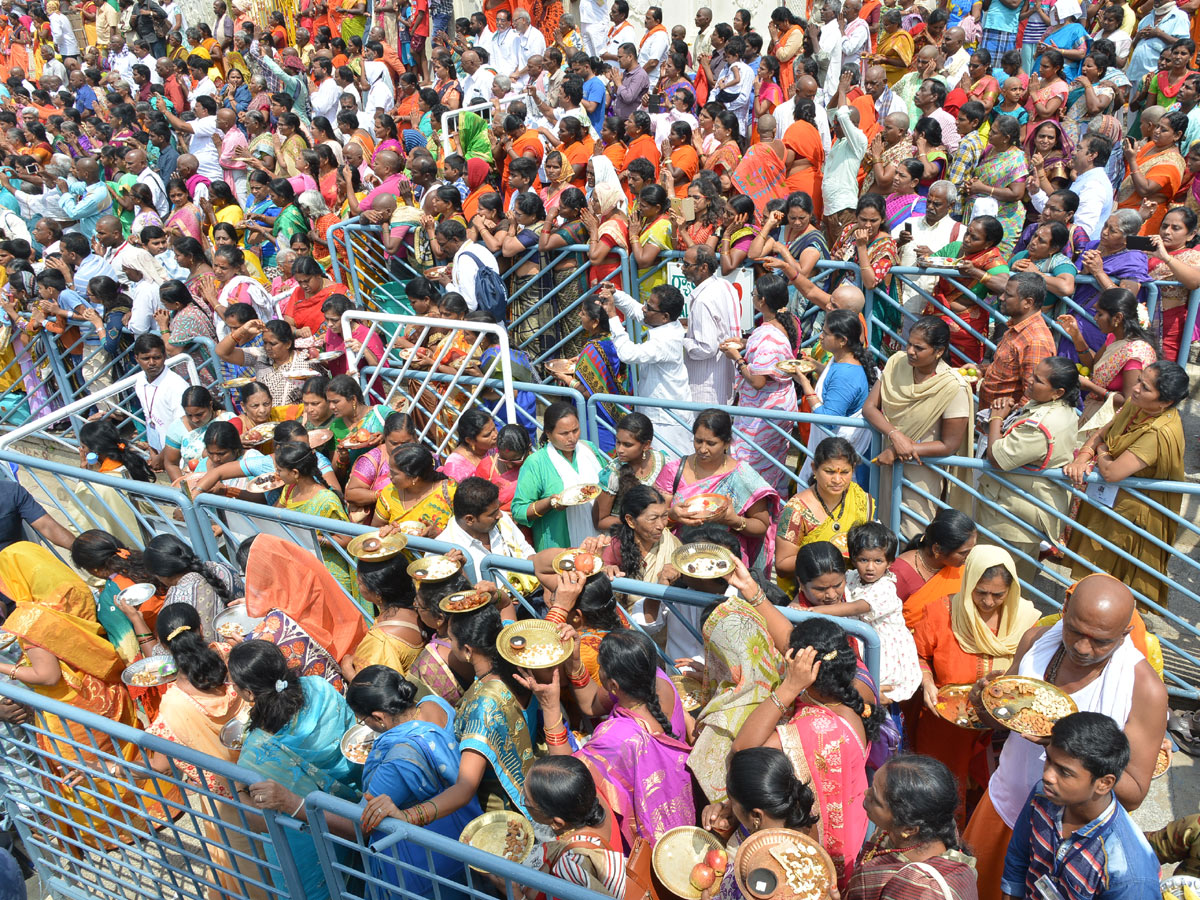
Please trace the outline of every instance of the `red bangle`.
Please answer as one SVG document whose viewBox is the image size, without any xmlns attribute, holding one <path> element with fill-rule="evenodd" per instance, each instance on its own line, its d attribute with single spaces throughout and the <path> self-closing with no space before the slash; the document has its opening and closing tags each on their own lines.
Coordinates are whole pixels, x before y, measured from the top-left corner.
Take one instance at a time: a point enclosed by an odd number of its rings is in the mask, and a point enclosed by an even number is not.
<svg viewBox="0 0 1200 900">
<path fill-rule="evenodd" d="M 557 729 L 545 729 L 545 738 L 547 745 L 556 746 L 560 746 L 568 744 L 568 733 L 565 725 L 561 724 Z"/>
<path fill-rule="evenodd" d="M 566 620 L 567 614 L 562 608 L 556 607 L 551 607 L 546 616 L 546 620 L 560 624 L 565 624 Z"/>
<path fill-rule="evenodd" d="M 585 669 L 582 675 L 578 678 L 570 677 L 569 681 L 572 686 L 578 688 L 583 688 L 587 686 L 591 683 L 591 677 L 589 672 Z"/>
</svg>

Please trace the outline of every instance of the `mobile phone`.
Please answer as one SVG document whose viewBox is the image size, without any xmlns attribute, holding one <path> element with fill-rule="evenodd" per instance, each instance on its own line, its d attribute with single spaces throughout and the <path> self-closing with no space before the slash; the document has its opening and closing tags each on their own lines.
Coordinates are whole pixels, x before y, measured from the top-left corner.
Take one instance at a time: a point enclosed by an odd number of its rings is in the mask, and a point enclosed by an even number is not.
<svg viewBox="0 0 1200 900">
<path fill-rule="evenodd" d="M 1154 245 L 1151 238 L 1142 236 L 1131 236 L 1126 239 L 1127 248 L 1131 250 L 1139 250 L 1145 252 L 1150 252 L 1154 250 Z"/>
<path fill-rule="evenodd" d="M 695 212 L 694 199 L 690 197 L 676 198 L 671 199 L 671 205 L 673 210 L 678 211 L 685 222 L 692 222 L 695 218 Z"/>
<path fill-rule="evenodd" d="M 664 99 L 664 95 L 660 93 L 650 93 L 648 100 L 648 109 L 650 113 L 661 113 L 663 108 Z"/>
<path fill-rule="evenodd" d="M 906 233 L 912 235 L 912 222 L 908 222 L 904 224 L 902 231 Z"/>
</svg>

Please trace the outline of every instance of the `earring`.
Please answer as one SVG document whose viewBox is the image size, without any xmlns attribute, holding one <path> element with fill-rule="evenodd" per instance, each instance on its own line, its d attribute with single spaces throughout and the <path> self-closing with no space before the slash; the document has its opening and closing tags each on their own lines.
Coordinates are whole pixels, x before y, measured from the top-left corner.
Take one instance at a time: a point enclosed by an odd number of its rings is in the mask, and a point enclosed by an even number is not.
<svg viewBox="0 0 1200 900">
<path fill-rule="evenodd" d="M 642 459 L 644 461 L 648 458 L 649 454 L 648 450 L 647 450 L 643 452 Z"/>
</svg>

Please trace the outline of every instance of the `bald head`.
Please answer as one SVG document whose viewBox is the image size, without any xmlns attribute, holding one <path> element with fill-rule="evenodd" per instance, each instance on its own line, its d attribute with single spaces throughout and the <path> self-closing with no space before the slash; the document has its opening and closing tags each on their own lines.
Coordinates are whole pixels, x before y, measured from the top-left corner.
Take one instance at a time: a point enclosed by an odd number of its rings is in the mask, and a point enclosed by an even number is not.
<svg viewBox="0 0 1200 900">
<path fill-rule="evenodd" d="M 819 88 L 819 85 L 815 78 L 809 75 L 804 75 L 795 80 L 795 90 L 796 94 L 805 99 L 814 99 Z"/>
<path fill-rule="evenodd" d="M 861 289 L 851 284 L 841 284 L 830 294 L 829 309 L 848 310 L 857 313 L 861 313 L 865 306 L 865 296 Z"/>
<path fill-rule="evenodd" d="M 95 183 L 99 177 L 99 168 L 97 162 L 92 157 L 82 157 L 75 161 L 76 172 L 81 180 L 88 184 Z"/>
<path fill-rule="evenodd" d="M 96 223 L 95 237 L 102 246 L 109 247 L 118 246 L 122 241 L 122 230 L 120 221 L 116 216 L 102 216 Z"/>
<path fill-rule="evenodd" d="M 1066 654 L 1072 663 L 1085 668 L 1103 665 L 1119 647 L 1132 628 L 1132 619 L 1135 608 L 1135 598 L 1128 587 L 1109 574 L 1096 573 L 1078 582 L 1063 608 L 1063 632 L 1062 639 Z"/>
<path fill-rule="evenodd" d="M 775 117 L 770 114 L 764 114 L 758 118 L 757 126 L 760 138 L 760 140 L 765 142 L 774 140 L 777 132 L 777 123 Z"/>
<path fill-rule="evenodd" d="M 962 47 L 965 42 L 966 37 L 965 32 L 962 28 L 957 26 L 952 28 L 947 29 L 943 43 L 943 51 L 949 55 L 955 53 Z"/>
<path fill-rule="evenodd" d="M 389 193 L 378 195 L 372 199 L 371 210 L 386 212 L 389 216 L 396 211 L 396 196 Z"/>
<path fill-rule="evenodd" d="M 399 171 L 401 166 L 401 160 L 398 154 L 393 151 L 387 150 L 377 152 L 374 162 L 374 169 L 376 174 L 382 178 Z"/>
<path fill-rule="evenodd" d="M 193 154 L 181 154 L 177 160 L 177 171 L 184 179 L 189 178 L 197 172 L 198 168 L 198 160 Z"/>
</svg>

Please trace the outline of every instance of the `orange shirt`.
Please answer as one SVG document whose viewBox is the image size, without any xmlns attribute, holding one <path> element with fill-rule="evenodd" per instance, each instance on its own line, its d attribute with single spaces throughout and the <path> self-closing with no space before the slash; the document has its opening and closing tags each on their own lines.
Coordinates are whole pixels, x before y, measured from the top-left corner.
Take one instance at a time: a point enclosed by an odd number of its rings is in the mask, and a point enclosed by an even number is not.
<svg viewBox="0 0 1200 900">
<path fill-rule="evenodd" d="M 676 199 L 686 197 L 691 180 L 697 175 L 700 167 L 700 161 L 699 156 L 694 147 L 688 143 L 672 150 L 670 162 L 673 167 L 680 170 L 686 175 L 686 179 L 682 180 L 676 179 L 674 186 Z"/>
<path fill-rule="evenodd" d="M 615 169 L 618 173 L 624 169 L 627 150 L 624 144 L 618 141 L 614 141 L 613 143 L 605 147 L 602 154 L 609 159 Z"/>
<path fill-rule="evenodd" d="M 571 184 L 582 190 L 586 187 L 586 167 L 588 160 L 591 156 L 594 145 L 590 137 L 584 140 L 575 142 L 569 145 L 564 145 L 559 148 L 568 165 L 583 167 L 583 174 L 571 178 Z"/>
<path fill-rule="evenodd" d="M 536 132 L 532 130 L 527 130 L 512 142 L 512 150 L 516 157 L 532 155 L 540 167 L 544 153 L 544 148 Z M 506 153 L 502 165 L 501 186 L 507 200 L 509 192 L 508 186 L 510 158 Z"/>
<path fill-rule="evenodd" d="M 419 95 L 417 91 L 409 96 L 400 99 L 397 106 L 395 115 L 397 122 L 397 126 L 402 131 L 409 128 L 415 128 L 416 126 L 411 120 L 412 116 L 418 113 L 418 107 Z"/>
<path fill-rule="evenodd" d="M 658 176 L 661 160 L 661 153 L 653 138 L 644 133 L 629 143 L 626 153 L 624 163 L 626 169 L 632 160 L 639 158 L 647 158 L 654 166 L 656 180 Z"/>
</svg>

